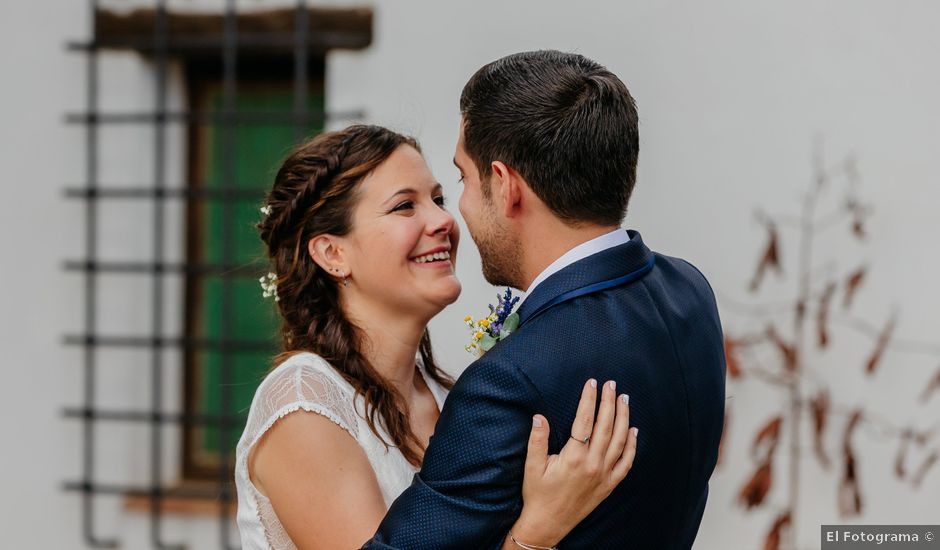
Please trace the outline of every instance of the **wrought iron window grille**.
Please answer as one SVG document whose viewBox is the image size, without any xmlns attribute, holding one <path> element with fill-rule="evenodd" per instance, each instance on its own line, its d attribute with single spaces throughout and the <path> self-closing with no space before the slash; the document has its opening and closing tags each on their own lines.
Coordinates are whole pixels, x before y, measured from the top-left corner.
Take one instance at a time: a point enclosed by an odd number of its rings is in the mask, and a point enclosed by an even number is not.
<svg viewBox="0 0 940 550">
<path fill-rule="evenodd" d="M 79 334 L 65 335 L 64 344 L 81 348 L 83 377 L 81 404 L 64 409 L 64 417 L 80 423 L 82 432 L 81 471 L 79 479 L 64 483 L 64 490 L 81 494 L 82 534 L 88 547 L 113 549 L 122 545 L 118 538 L 103 534 L 96 522 L 96 499 L 106 495 L 148 500 L 149 538 L 154 549 L 184 548 L 184 544 L 168 540 L 163 518 L 169 498 L 209 502 L 217 505 L 220 547 L 238 548 L 232 539 L 231 512 L 235 497 L 231 475 L 232 454 L 231 435 L 240 431 L 244 417 L 233 407 L 231 362 L 234 353 L 270 350 L 270 340 L 238 338 L 232 331 L 232 294 L 235 281 L 249 277 L 257 278 L 266 268 L 237 261 L 231 224 L 236 204 L 261 200 L 257 192 L 237 184 L 234 129 L 247 125 L 280 125 L 293 128 L 295 141 L 303 137 L 309 127 L 330 120 L 354 120 L 364 117 L 362 110 L 330 113 L 309 108 L 311 66 L 321 71 L 327 51 L 338 48 L 361 49 L 371 45 L 373 16 L 369 8 L 313 8 L 299 0 L 293 9 L 240 13 L 234 0 L 226 0 L 223 13 L 192 15 L 169 12 L 165 0 L 155 0 L 153 8 L 120 15 L 101 8 L 98 0 L 88 0 L 93 29 L 89 41 L 68 43 L 67 50 L 86 56 L 86 104 L 83 112 L 67 114 L 65 123 L 85 128 L 85 182 L 65 188 L 65 198 L 82 202 L 85 217 L 83 258 L 66 260 L 64 269 L 83 278 L 83 326 Z M 223 164 L 219 187 L 196 186 L 167 181 L 168 152 L 173 145 L 167 135 L 167 125 L 183 124 L 192 129 L 203 124 L 222 127 Z M 155 108 L 145 112 L 107 112 L 100 109 L 101 75 L 99 57 L 109 50 L 132 50 L 146 57 L 153 66 Z M 165 232 L 168 222 L 166 208 L 171 201 L 183 201 L 186 205 L 217 204 L 221 214 L 221 254 L 218 262 L 176 261 L 168 257 Z M 183 351 L 186 355 L 206 349 L 220 354 L 217 413 L 165 410 L 165 398 L 173 389 L 164 387 L 164 371 L 171 367 L 169 352 Z M 167 277 L 218 277 L 221 287 L 218 334 L 210 337 L 188 333 L 166 336 Z M 101 127 L 107 125 L 149 125 L 153 133 L 153 176 L 146 186 L 105 184 L 101 180 Z M 219 459 L 212 484 L 166 486 L 162 428 L 167 426 L 210 427 L 216 432 Z M 138 424 L 149 432 L 148 478 L 136 484 L 106 483 L 95 477 L 97 427 L 106 422 Z M 150 259 L 145 261 L 102 258 L 99 243 L 99 215 L 102 201 L 145 201 L 151 203 L 153 219 Z M 104 348 L 142 349 L 149 357 L 149 404 L 138 409 L 101 407 L 98 392 L 100 352 Z M 101 275 L 150 277 L 150 334 L 123 336 L 101 333 Z M 172 110 L 168 101 L 168 72 L 171 61 L 186 64 L 188 78 L 208 75 L 221 81 L 221 109 Z M 263 79 L 273 75 L 291 82 L 294 103 L 290 112 L 240 109 L 237 102 L 240 85 L 247 79 Z"/>
</svg>

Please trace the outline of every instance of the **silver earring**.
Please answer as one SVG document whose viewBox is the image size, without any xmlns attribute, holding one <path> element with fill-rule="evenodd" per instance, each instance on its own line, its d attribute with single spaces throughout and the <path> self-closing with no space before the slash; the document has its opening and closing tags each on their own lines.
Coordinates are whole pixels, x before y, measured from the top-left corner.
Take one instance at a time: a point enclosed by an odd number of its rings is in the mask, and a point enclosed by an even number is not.
<svg viewBox="0 0 940 550">
<path fill-rule="evenodd" d="M 344 276 L 343 279 L 343 285 L 344 287 L 348 287 L 348 280 L 346 276 Z"/>
</svg>

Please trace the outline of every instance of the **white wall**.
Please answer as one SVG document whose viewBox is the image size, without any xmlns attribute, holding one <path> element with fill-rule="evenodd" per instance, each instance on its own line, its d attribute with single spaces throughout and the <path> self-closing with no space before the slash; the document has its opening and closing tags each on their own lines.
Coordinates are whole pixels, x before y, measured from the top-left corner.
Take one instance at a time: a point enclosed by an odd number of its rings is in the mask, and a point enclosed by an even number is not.
<svg viewBox="0 0 940 550">
<path fill-rule="evenodd" d="M 642 141 L 639 180 L 626 225 L 639 230 L 653 249 L 689 259 L 703 270 L 723 298 L 722 317 L 731 332 L 752 328 L 753 321 L 728 307 L 731 299 L 748 303 L 777 302 L 792 296 L 796 241 L 792 232 L 782 234 L 787 279 L 770 285 L 755 299 L 745 289 L 764 236 L 752 213 L 759 206 L 772 213 L 798 213 L 800 197 L 810 183 L 814 143 L 820 142 L 830 164 L 854 154 L 861 177 L 860 195 L 875 206 L 867 244 L 856 244 L 839 229 L 815 251 L 819 264 L 835 258 L 841 271 L 866 260 L 872 269 L 853 312 L 879 326 L 894 309 L 900 312 L 899 338 L 940 342 L 940 292 L 933 284 L 940 272 L 933 207 L 940 199 L 935 159 L 940 150 L 940 74 L 934 69 L 940 38 L 933 29 L 940 7 L 926 0 L 895 3 L 866 0 L 764 4 L 718 0 L 701 3 L 592 2 L 546 4 L 538 1 L 452 3 L 397 0 L 378 3 L 374 46 L 364 53 L 337 52 L 328 59 L 328 104 L 331 109 L 367 107 L 370 120 L 413 133 L 421 140 L 429 162 L 455 206 L 460 190 L 451 160 L 458 123 L 457 100 L 463 83 L 480 65 L 513 51 L 542 48 L 578 51 L 607 65 L 625 81 L 639 103 Z M 61 261 L 81 256 L 83 217 L 80 203 L 61 198 L 64 185 L 83 183 L 83 131 L 62 124 L 63 113 L 84 106 L 84 58 L 63 52 L 64 40 L 87 35 L 85 2 L 60 1 L 4 3 L 0 10 L 0 55 L 8 75 L 2 90 L 2 155 L 7 203 L 0 232 L 5 248 L 2 334 L 6 380 L 0 423 L 8 439 L 1 463 L 8 497 L 0 502 L 0 529 L 9 547 L 80 548 L 79 499 L 60 490 L 60 482 L 79 475 L 79 424 L 61 419 L 58 410 L 80 400 L 79 351 L 61 346 L 60 336 L 81 327 L 81 277 L 62 273 Z M 871 342 L 839 328 L 834 349 L 811 357 L 818 383 L 830 383 L 838 402 L 864 405 L 896 423 L 925 427 L 940 420 L 940 396 L 922 406 L 915 398 L 939 364 L 938 356 L 890 353 L 877 377 L 860 376 Z M 784 397 L 750 381 L 731 388 L 733 414 L 725 463 L 715 476 L 697 548 L 752 548 L 760 544 L 773 512 L 786 503 L 781 475 L 766 508 L 745 515 L 735 503 L 736 493 L 751 471 L 747 447 L 756 427 L 783 407 Z M 916 491 L 894 479 L 890 469 L 896 446 L 867 427 L 855 439 L 866 510 L 858 523 L 938 523 L 940 467 Z M 483 283 L 471 239 L 464 238 L 459 273 L 465 289 L 461 299 L 431 324 L 437 351 L 445 367 L 456 374 L 465 367 L 463 315 L 479 312 L 496 291 Z M 801 493 L 798 547 L 818 547 L 819 523 L 840 523 L 835 507 L 836 473 L 825 473 L 807 459 Z M 105 61 L 114 91 L 104 97 L 115 109 L 148 106 L 150 72 L 131 55 Z M 144 131 L 107 137 L 107 165 L 119 171 L 111 175 L 147 178 L 151 136 Z M 120 367 L 147 359 L 126 354 L 109 359 L 111 384 L 99 388 L 103 400 L 114 404 L 146 398 L 145 363 L 121 371 Z M 101 446 L 114 452 L 104 467 L 109 480 L 145 475 L 146 435 L 118 436 Z M 141 516 L 121 511 L 117 501 L 104 503 L 99 532 L 120 534 L 131 547 L 145 547 L 146 526 Z M 128 219 L 113 218 L 105 247 L 116 255 L 149 254 L 150 238 Z M 150 319 L 146 302 L 119 299 L 136 290 L 115 284 L 102 316 L 129 328 Z M 170 540 L 189 539 L 195 547 L 213 547 L 217 536 L 211 522 L 178 520 Z M 831 452 L 838 450 L 844 418 L 835 418 L 827 440 Z M 240 1 L 245 8 L 293 3 Z M 206 4 L 192 0 L 170 3 L 188 9 Z M 149 211 L 136 214 L 148 227 Z"/>
</svg>

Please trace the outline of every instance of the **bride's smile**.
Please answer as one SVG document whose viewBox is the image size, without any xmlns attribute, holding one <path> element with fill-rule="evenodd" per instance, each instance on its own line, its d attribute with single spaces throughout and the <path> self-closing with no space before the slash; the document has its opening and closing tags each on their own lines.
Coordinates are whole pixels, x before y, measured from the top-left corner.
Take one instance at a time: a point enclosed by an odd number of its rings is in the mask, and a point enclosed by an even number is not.
<svg viewBox="0 0 940 550">
<path fill-rule="evenodd" d="M 352 215 L 352 231 L 339 241 L 350 277 L 347 295 L 401 315 L 406 312 L 416 316 L 425 322 L 458 298 L 461 286 L 454 272 L 459 236 L 458 227 L 452 214 L 446 209 L 442 186 L 434 178 L 420 152 L 407 145 L 402 145 L 364 179 L 358 191 L 359 198 Z"/>
</svg>

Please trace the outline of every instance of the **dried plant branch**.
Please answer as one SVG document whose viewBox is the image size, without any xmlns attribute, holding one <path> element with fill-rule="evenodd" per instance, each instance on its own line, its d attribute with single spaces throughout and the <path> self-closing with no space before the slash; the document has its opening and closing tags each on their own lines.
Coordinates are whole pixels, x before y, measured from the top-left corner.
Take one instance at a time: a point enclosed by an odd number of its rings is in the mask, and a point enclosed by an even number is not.
<svg viewBox="0 0 940 550">
<path fill-rule="evenodd" d="M 933 393 L 940 389 L 940 368 L 939 368 L 934 376 L 928 383 L 920 397 L 921 401 L 924 402 L 928 401 L 932 397 Z"/>
<path fill-rule="evenodd" d="M 863 281 L 864 281 L 867 270 L 867 266 L 861 266 L 846 277 L 845 288 L 843 302 L 843 308 L 846 309 L 850 308 L 856 294 Z"/>
<path fill-rule="evenodd" d="M 912 485 L 915 487 L 919 487 L 923 482 L 926 475 L 929 471 L 937 462 L 940 457 L 940 452 L 935 450 L 927 458 L 912 478 Z"/>
<path fill-rule="evenodd" d="M 866 374 L 872 375 L 881 361 L 889 343 L 896 324 L 896 317 L 891 317 L 885 326 L 878 337 L 875 348 L 866 364 Z"/>
<path fill-rule="evenodd" d="M 767 338 L 775 345 L 783 360 L 783 365 L 787 371 L 792 372 L 796 370 L 798 362 L 798 354 L 797 347 L 793 344 L 786 342 L 779 334 L 772 323 L 767 330 Z"/>
<path fill-rule="evenodd" d="M 830 281 L 819 300 L 819 304 L 816 317 L 817 325 L 817 343 L 819 348 L 826 348 L 829 343 L 829 339 L 828 321 L 830 305 L 837 289 L 837 285 Z"/>
<path fill-rule="evenodd" d="M 850 419 L 846 428 L 843 443 L 843 454 L 844 460 L 843 475 L 839 485 L 839 494 L 838 501 L 840 513 L 843 517 L 860 514 L 863 506 L 858 477 L 856 457 L 851 444 L 851 438 L 861 419 L 863 414 L 861 410 L 856 410 Z"/>
<path fill-rule="evenodd" d="M 779 237 L 775 222 L 767 222 L 766 227 L 768 232 L 767 243 L 763 254 L 758 264 L 754 275 L 750 284 L 750 290 L 755 293 L 760 286 L 768 269 L 772 269 L 781 275 L 782 271 L 782 267 L 780 263 L 779 252 Z"/>
<path fill-rule="evenodd" d="M 791 512 L 787 511 L 778 516 L 775 520 L 765 539 L 764 550 L 779 550 L 784 537 L 792 523 L 792 516 Z"/>
<path fill-rule="evenodd" d="M 940 357 L 940 343 L 908 339 L 892 338 L 885 349 L 888 351 L 932 356 Z M 873 339 L 877 339 L 883 328 L 879 328 L 865 320 L 854 316 L 846 315 L 836 315 L 830 318 L 830 323 L 850 328 Z"/>
<path fill-rule="evenodd" d="M 749 510 L 754 507 L 759 506 L 764 500 L 772 487 L 773 481 L 772 467 L 769 460 L 760 464 L 748 482 L 744 485 L 739 493 L 739 499 L 744 506 Z"/>
<path fill-rule="evenodd" d="M 814 434 L 814 451 L 821 464 L 828 469 L 830 465 L 830 460 L 825 451 L 823 438 L 827 423 L 830 406 L 830 399 L 828 390 L 823 389 L 818 392 L 816 396 L 810 399 L 810 406 L 813 418 Z"/>
</svg>

